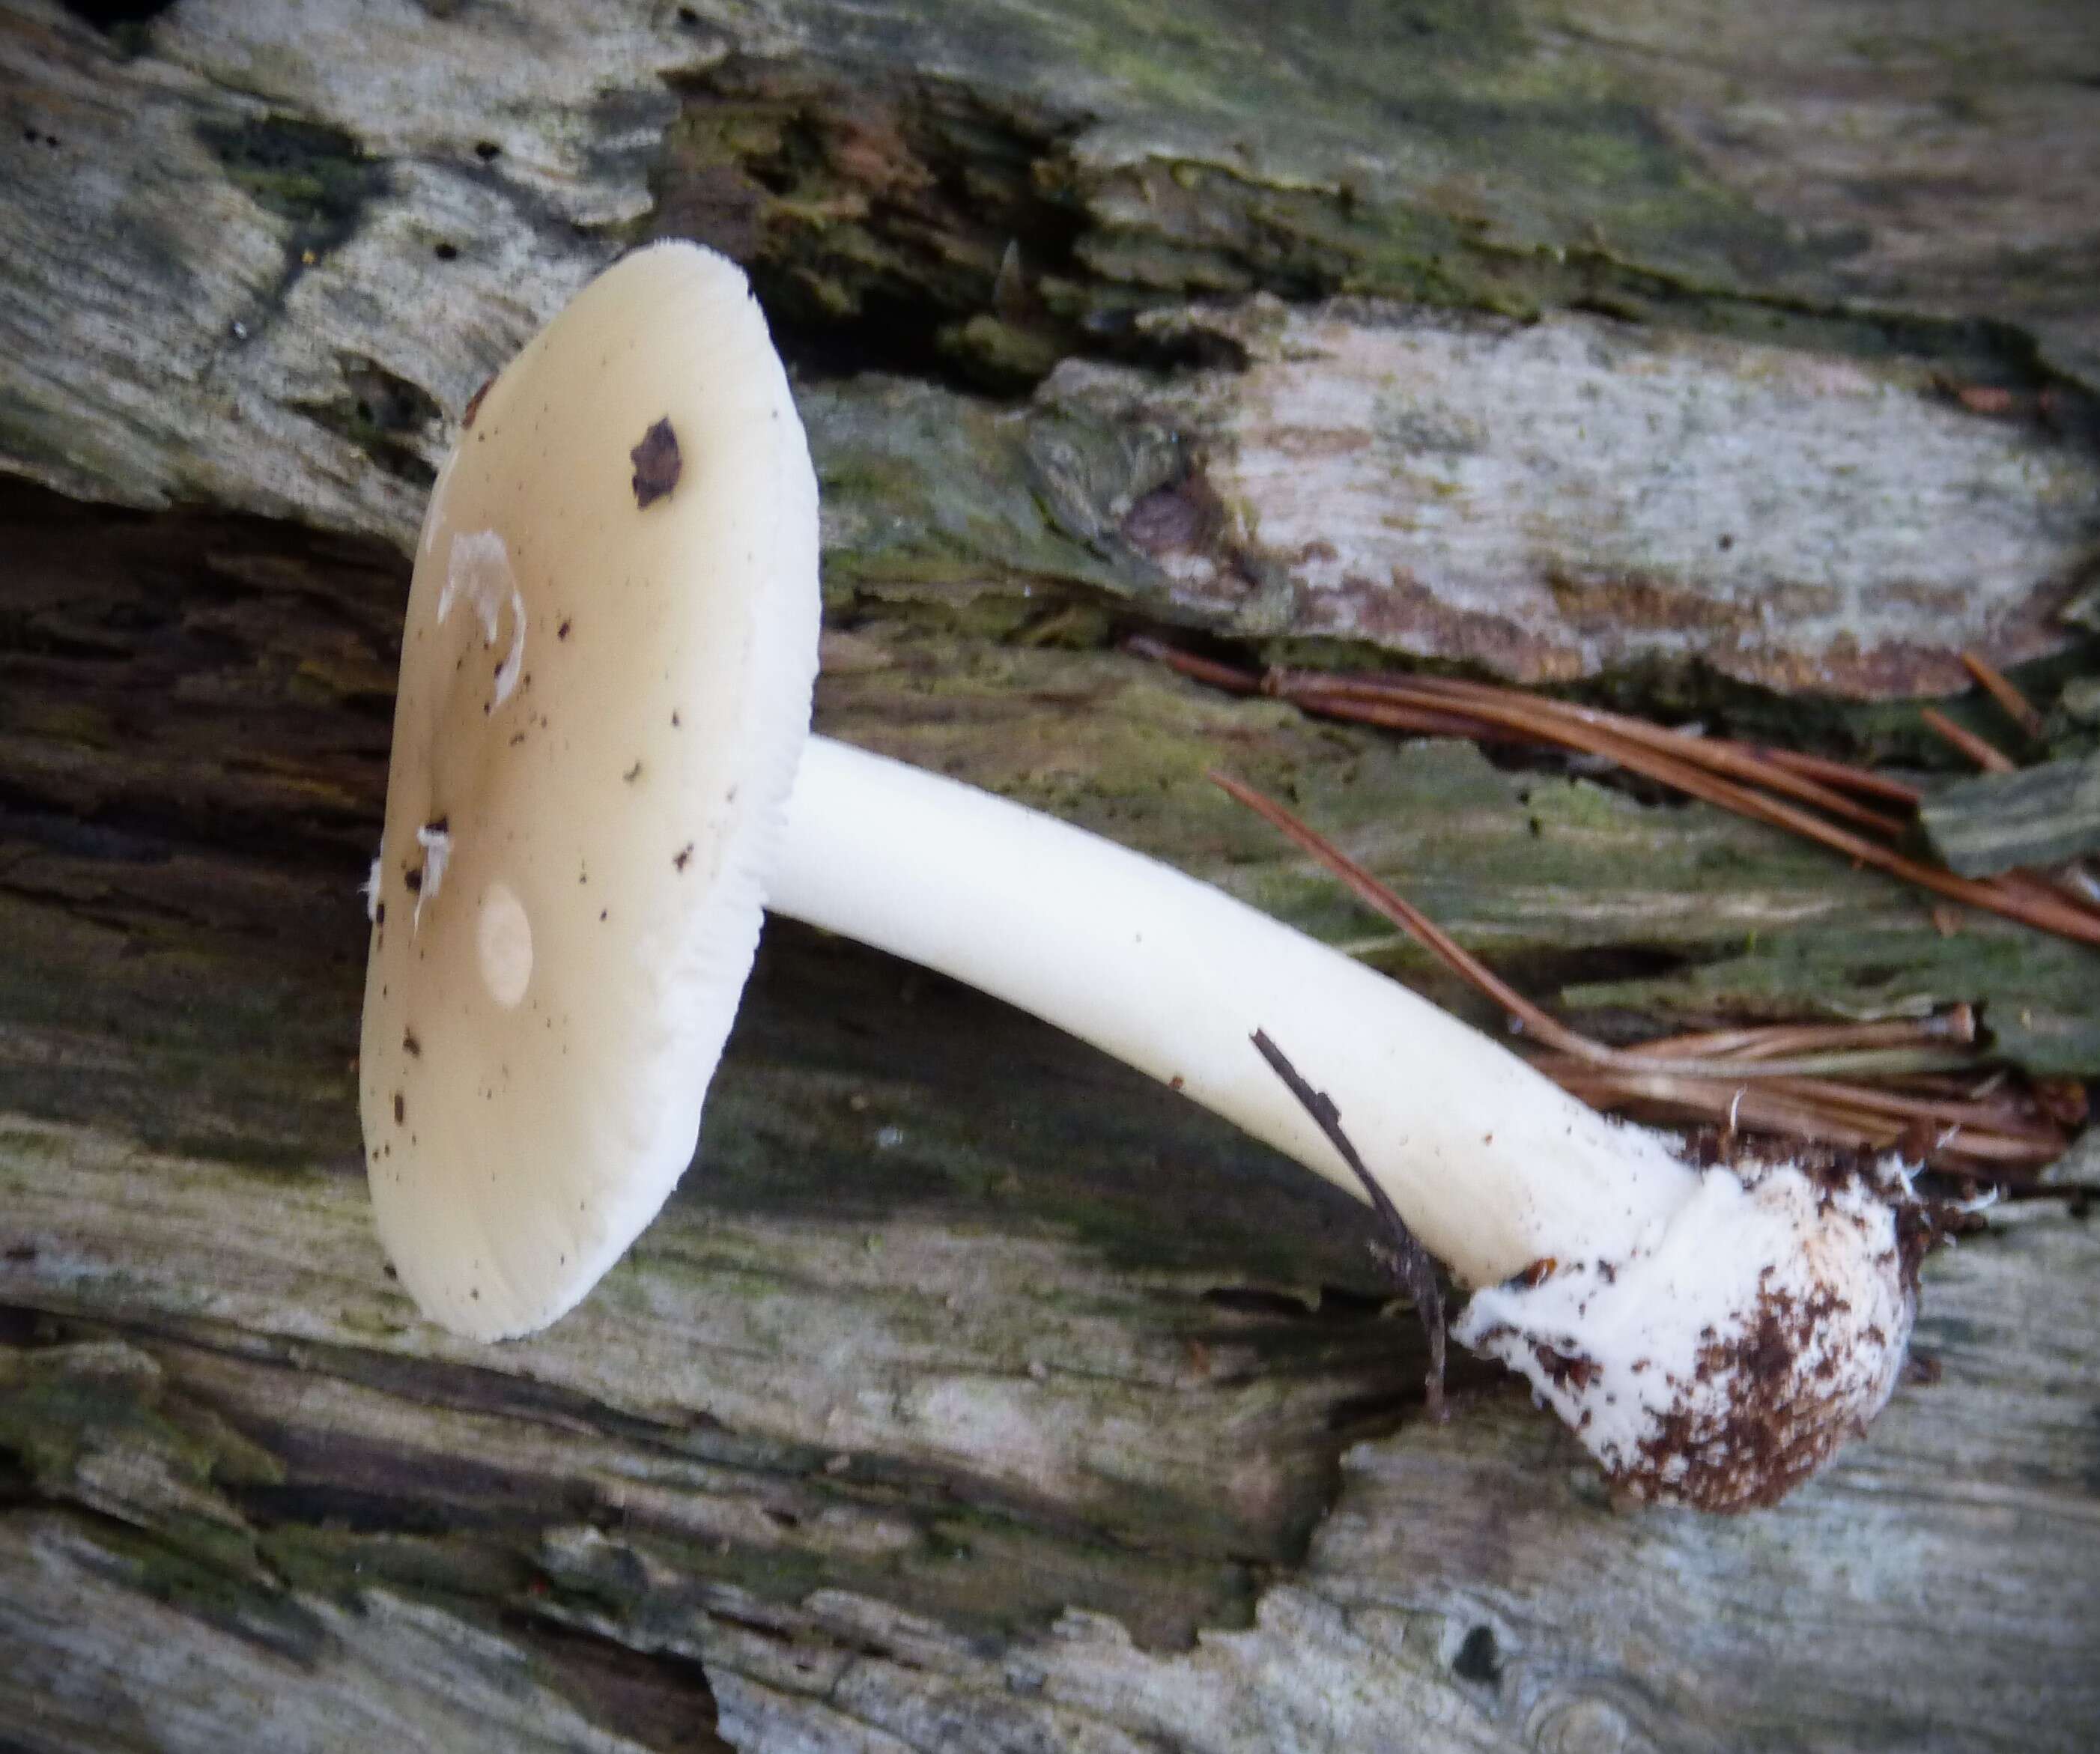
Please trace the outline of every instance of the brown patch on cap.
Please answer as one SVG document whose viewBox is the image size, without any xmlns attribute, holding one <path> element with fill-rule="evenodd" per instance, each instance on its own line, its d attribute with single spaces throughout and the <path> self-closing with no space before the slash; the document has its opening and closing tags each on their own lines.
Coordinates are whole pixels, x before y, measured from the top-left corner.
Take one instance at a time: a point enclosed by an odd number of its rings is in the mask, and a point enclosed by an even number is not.
<svg viewBox="0 0 2100 1754">
<path fill-rule="evenodd" d="M 638 509 L 643 509 L 670 494 L 677 486 L 682 470 L 682 460 L 677 436 L 668 417 L 653 424 L 629 455 L 634 466 L 633 485 Z"/>
<path fill-rule="evenodd" d="M 471 429 L 484 399 L 495 381 L 492 375 L 483 381 L 470 399 L 462 412 L 461 423 L 462 430 Z"/>
</svg>

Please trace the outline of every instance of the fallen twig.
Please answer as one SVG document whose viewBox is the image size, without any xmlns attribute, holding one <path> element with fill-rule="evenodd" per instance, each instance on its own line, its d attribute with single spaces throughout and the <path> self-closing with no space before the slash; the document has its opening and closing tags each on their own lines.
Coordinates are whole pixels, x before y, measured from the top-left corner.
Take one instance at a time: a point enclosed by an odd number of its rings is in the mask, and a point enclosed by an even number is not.
<svg viewBox="0 0 2100 1754">
<path fill-rule="evenodd" d="M 1446 1349 L 1446 1325 L 1440 1287 L 1434 1261 L 1403 1219 L 1384 1188 L 1370 1173 L 1343 1130 L 1335 1105 L 1327 1095 L 1312 1088 L 1264 1030 L 1257 1029 L 1251 1038 L 1254 1045 L 1355 1174 L 1388 1234 L 1380 1254 L 1398 1285 L 1410 1296 L 1429 1339 L 1430 1364 L 1424 1383 L 1429 1416 L 1440 1422 L 1446 1417 L 1443 1390 Z"/>
</svg>

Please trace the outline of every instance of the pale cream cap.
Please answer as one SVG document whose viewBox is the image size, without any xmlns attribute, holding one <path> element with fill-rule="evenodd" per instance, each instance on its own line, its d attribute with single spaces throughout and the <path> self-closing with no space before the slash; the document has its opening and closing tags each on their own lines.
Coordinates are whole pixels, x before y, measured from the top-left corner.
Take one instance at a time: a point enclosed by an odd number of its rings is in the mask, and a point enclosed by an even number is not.
<svg viewBox="0 0 2100 1754">
<path fill-rule="evenodd" d="M 704 1096 L 749 972 L 783 806 L 809 724 L 819 616 L 816 486 L 783 371 L 741 271 L 712 251 L 670 243 L 632 253 L 592 283 L 483 390 L 432 494 L 406 615 L 384 838 L 376 871 L 360 1075 L 367 1161 L 381 1238 L 404 1285 L 431 1320 L 484 1340 L 542 1328 L 584 1297 L 654 1216 L 694 1155 Z"/>
</svg>

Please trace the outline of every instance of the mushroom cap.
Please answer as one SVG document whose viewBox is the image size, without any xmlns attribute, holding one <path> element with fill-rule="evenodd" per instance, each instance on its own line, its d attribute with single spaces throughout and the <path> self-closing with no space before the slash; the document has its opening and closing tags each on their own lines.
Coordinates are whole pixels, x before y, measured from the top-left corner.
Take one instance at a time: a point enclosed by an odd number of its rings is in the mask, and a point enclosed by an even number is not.
<svg viewBox="0 0 2100 1754">
<path fill-rule="evenodd" d="M 402 1282 L 426 1315 L 456 1332 L 488 1340 L 538 1329 L 575 1305 L 652 1219 L 695 1153 L 704 1097 L 750 968 L 785 801 L 809 725 L 819 617 L 816 488 L 802 430 L 761 313 L 735 265 L 692 245 L 661 244 L 629 255 L 585 288 L 477 398 L 432 493 L 406 613 L 384 835 L 375 873 L 360 1062 L 363 1131 L 379 1235 Z"/>
</svg>

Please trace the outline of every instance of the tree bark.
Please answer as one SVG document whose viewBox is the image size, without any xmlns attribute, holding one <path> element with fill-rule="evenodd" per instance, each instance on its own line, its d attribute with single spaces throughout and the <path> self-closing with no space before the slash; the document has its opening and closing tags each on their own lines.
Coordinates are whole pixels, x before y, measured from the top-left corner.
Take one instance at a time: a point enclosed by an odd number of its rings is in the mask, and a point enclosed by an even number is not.
<svg viewBox="0 0 2100 1754">
<path fill-rule="evenodd" d="M 2085 1748 L 2100 1736 L 2100 1247 L 2080 1219 L 2093 1157 L 1928 1267 L 1917 1373 L 1870 1435 L 1784 1506 L 1734 1523 L 1613 1505 L 1567 1438 L 1490 1372 L 1464 1367 L 1446 1425 L 1423 1417 L 1421 1347 L 1388 1296 L 1356 1205 L 1148 1083 L 973 994 L 810 932 L 773 923 L 686 1183 L 627 1263 L 545 1336 L 476 1348 L 425 1326 L 385 1276 L 364 1192 L 351 1057 L 408 554 L 426 486 L 474 388 L 597 267 L 649 236 L 698 236 L 748 264 L 793 368 L 826 494 L 823 729 L 1017 795 L 1207 876 L 1470 1011 L 1448 984 L 1207 783 L 1216 765 L 1277 791 L 1539 998 L 1595 1030 L 1977 1006 L 2007 1064 L 2076 1079 L 2100 1072 L 2090 953 L 1926 900 L 1757 827 L 1565 769 L 1309 722 L 1276 702 L 1206 694 L 1123 650 L 1141 631 L 1305 663 L 1434 660 L 1887 761 L 1932 760 L 1910 701 L 1961 687 L 1964 646 L 2018 670 L 2065 756 L 2090 746 L 2093 647 L 2060 620 L 2100 540 L 2099 28 L 2085 6 L 1557 5 L 832 3 L 308 7 L 188 0 L 118 26 L 20 0 L 0 13 L 0 1747 L 4 1748 L 1202 1749 Z"/>
</svg>

